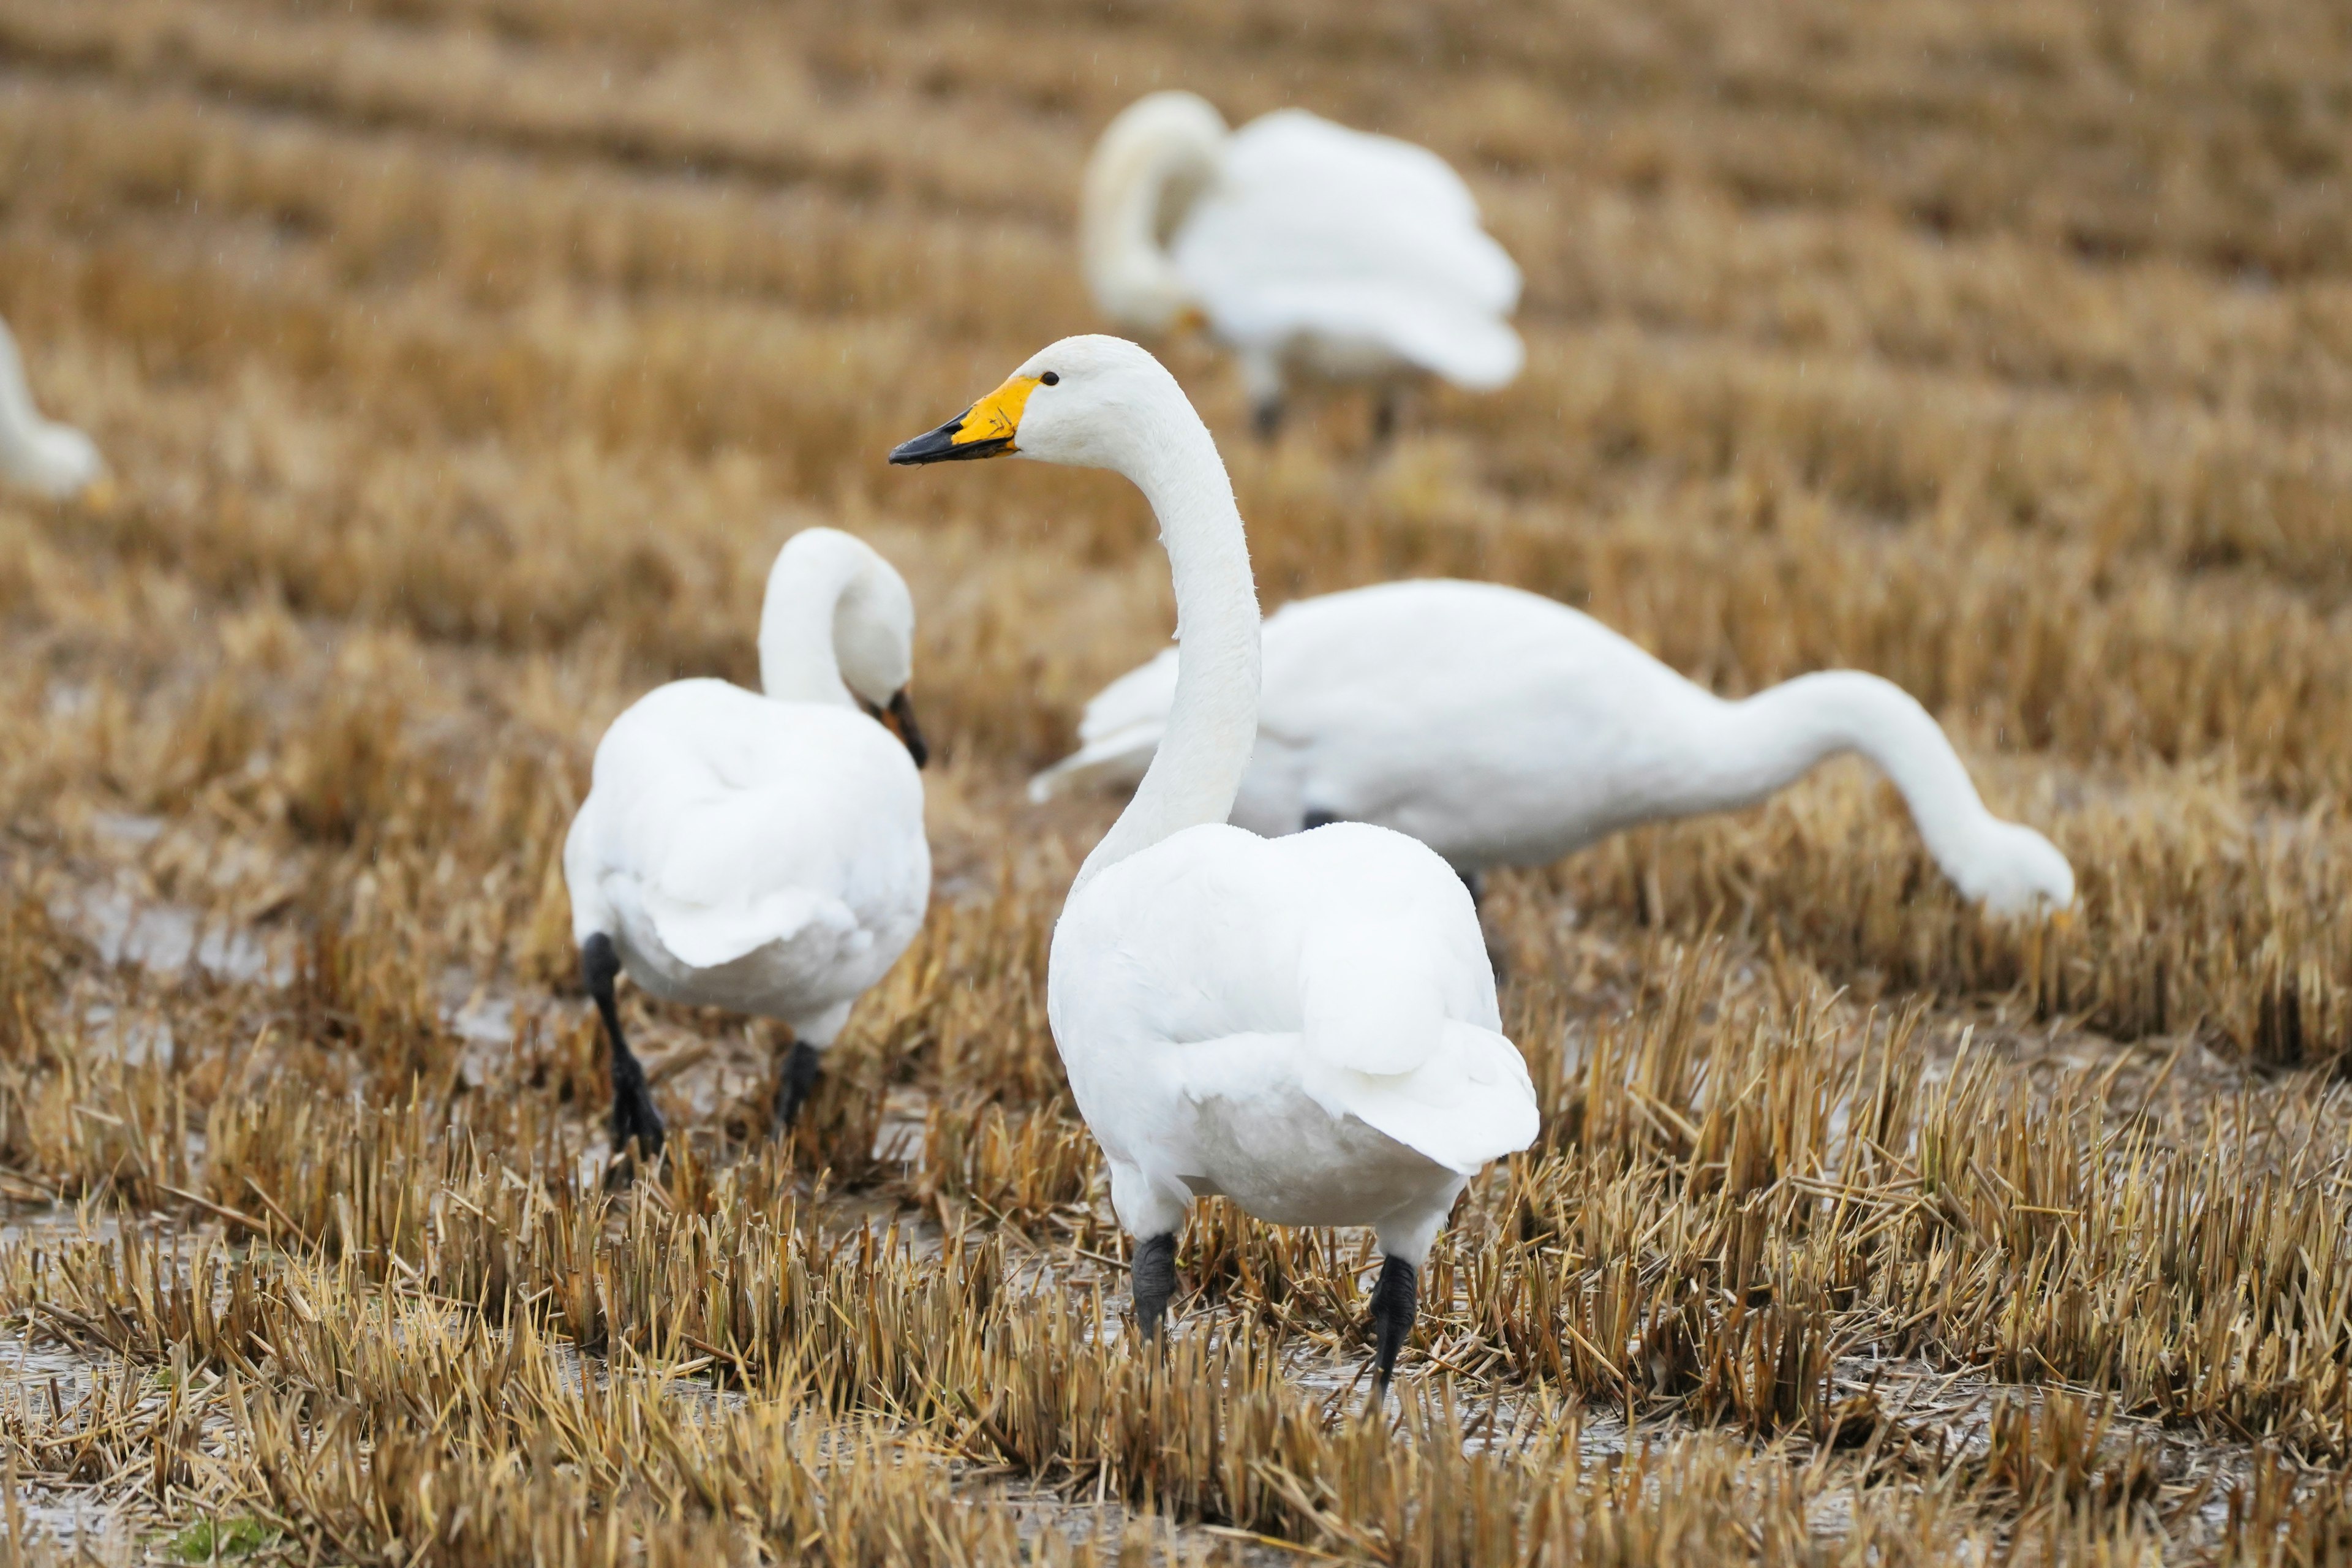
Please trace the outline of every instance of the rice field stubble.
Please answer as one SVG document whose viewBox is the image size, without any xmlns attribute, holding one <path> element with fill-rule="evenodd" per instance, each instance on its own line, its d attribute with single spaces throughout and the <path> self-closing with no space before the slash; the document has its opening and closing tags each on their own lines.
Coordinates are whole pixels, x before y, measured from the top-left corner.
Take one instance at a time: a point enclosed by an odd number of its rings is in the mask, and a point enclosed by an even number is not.
<svg viewBox="0 0 2352 1568">
<path fill-rule="evenodd" d="M 2352 862 L 2352 33 L 2330 7 L 1492 5 L 1458 23 L 1382 5 L 958 7 L 243 0 L 0 0 L 0 295 L 50 407 L 99 437 L 122 483 L 99 510 L 0 500 L 0 1191 L 3 1562 L 133 1555 L 382 1563 L 1358 1560 L 1418 1563 L 2336 1563 L 2352 1551 L 2352 1239 L 2344 1226 Z M 1113 803 L 1022 804 L 1094 687 L 1160 646 L 1172 612 L 1148 514 L 1113 480 L 1002 465 L 961 484 L 884 471 L 879 455 L 1054 336 L 1084 328 L 1068 225 L 1090 134 L 1150 84 L 1202 89 L 1235 118 L 1292 101 L 1427 142 L 1462 167 L 1528 275 L 1529 373 L 1499 397 L 1426 396 L 1390 452 L 1363 450 L 1364 408 L 1335 395 L 1260 448 L 1226 369 L 1197 343 L 1165 352 L 1226 442 L 1267 602 L 1410 573 L 1488 575 L 1577 602 L 1726 692 L 1838 664 L 1899 679 L 1948 723 L 1997 808 L 2045 827 L 2078 867 L 2084 908 L 2063 932 L 1990 927 L 1950 897 L 1885 786 L 1845 764 L 1742 816 L 1634 832 L 1548 870 L 1496 877 L 1486 918 L 1547 1115 L 1539 1145 L 1476 1183 L 1433 1260 L 1397 1407 L 1361 1422 L 1363 1238 L 1287 1234 L 1206 1205 L 1182 1243 L 1181 1329 L 1164 1362 L 1127 1345 L 1120 1243 L 1043 1020 L 1044 952 L 1063 887 Z M 758 1137 L 775 1041 L 740 1020 L 627 998 L 678 1152 L 661 1181 L 604 1189 L 602 1053 L 575 984 L 557 851 L 601 726 L 648 684 L 685 672 L 750 678 L 761 577 L 783 536 L 821 521 L 872 538 L 915 588 L 939 891 L 925 935 L 858 1011 L 805 1125 L 781 1149 Z"/>
</svg>

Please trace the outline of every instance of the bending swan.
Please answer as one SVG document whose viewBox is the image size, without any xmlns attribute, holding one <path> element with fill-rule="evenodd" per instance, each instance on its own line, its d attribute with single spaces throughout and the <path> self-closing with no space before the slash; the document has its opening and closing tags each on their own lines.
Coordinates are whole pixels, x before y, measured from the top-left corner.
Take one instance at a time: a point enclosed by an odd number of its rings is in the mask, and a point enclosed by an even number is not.
<svg viewBox="0 0 2352 1568">
<path fill-rule="evenodd" d="M 1275 111 L 1230 134 L 1214 107 L 1190 92 L 1162 91 L 1133 103 L 1107 127 L 1086 170 L 1080 225 L 1083 272 L 1100 310 L 1123 330 L 1149 336 L 1196 317 L 1236 356 L 1261 433 L 1279 424 L 1286 371 L 1338 380 L 1390 383 L 1423 372 L 1472 390 L 1497 389 L 1517 376 L 1525 354 L 1507 320 L 1520 295 L 1519 269 L 1482 227 L 1471 192 L 1438 156 L 1411 143 L 1347 129 L 1299 110 Z M 1383 436 L 1392 417 L 1385 386 L 1378 417 Z"/>
<path fill-rule="evenodd" d="M 1136 1312 L 1146 1334 L 1157 1334 L 1172 1289 L 1175 1237 L 1193 1196 L 1220 1193 L 1274 1224 L 1372 1226 L 1385 1258 L 1370 1303 L 1377 1331 L 1376 1386 L 1382 1390 L 1414 1317 L 1417 1274 L 1455 1198 L 1481 1166 L 1532 1142 L 1538 1114 L 1526 1064 L 1500 1030 L 1493 977 L 1472 900 L 1444 861 L 1410 837 L 1352 823 L 1273 841 L 1225 825 L 1257 729 L 1258 614 L 1242 522 L 1215 444 L 1172 377 L 1145 351 L 1116 339 L 1085 335 L 1053 344 L 965 414 L 890 454 L 899 465 L 1010 455 L 1112 470 L 1135 482 L 1153 506 L 1171 564 L 1183 647 L 1164 735 L 1131 803 L 1082 866 L 1055 930 L 1049 958 L 1048 1016 L 1078 1106 L 1105 1151 L 1118 1221 L 1138 1242 L 1132 1274 Z"/>
<path fill-rule="evenodd" d="M 1258 743 L 1232 814 L 1234 823 L 1271 836 L 1331 818 L 1381 824 L 1422 840 L 1468 878 L 1491 866 L 1544 864 L 1638 823 L 1746 807 L 1762 801 L 1832 755 L 1856 751 L 1875 763 L 1901 790 L 1931 854 L 1963 895 L 2001 916 L 2069 908 L 2075 883 L 2068 860 L 2041 834 L 1988 812 L 1942 731 L 1916 700 L 1885 679 L 1849 670 L 1804 675 L 1739 702 L 1717 699 L 1593 618 L 1538 595 L 1492 584 L 1409 580 L 1297 601 L 1266 620 Z M 1079 752 L 1032 780 L 1033 799 L 1094 779 L 1128 783 L 1142 777 L 1168 725 L 1179 671 L 1172 649 L 1112 683 L 1087 706 Z"/>
<path fill-rule="evenodd" d="M 901 576 L 873 549 L 842 531 L 818 527 L 796 534 L 781 551 L 768 579 L 759 638 L 762 696 L 718 679 L 685 679 L 658 688 L 621 714 L 597 747 L 591 791 L 569 830 L 563 863 L 584 979 L 609 1039 L 614 1095 L 610 1131 L 616 1156 L 635 1139 L 648 1158 L 660 1151 L 666 1132 L 642 1069 L 624 1038 L 613 993 L 619 971 L 658 996 L 781 1019 L 795 1035 L 775 1093 L 775 1125 L 791 1122 L 856 997 L 884 975 L 912 939 L 925 914 L 930 878 L 919 769 L 927 754 L 908 699 L 913 621 L 912 601 Z"/>
<path fill-rule="evenodd" d="M 89 495 L 104 482 L 105 468 L 94 442 L 79 429 L 44 418 L 33 404 L 17 343 L 4 322 L 0 322 L 0 477 L 56 500 Z"/>
</svg>

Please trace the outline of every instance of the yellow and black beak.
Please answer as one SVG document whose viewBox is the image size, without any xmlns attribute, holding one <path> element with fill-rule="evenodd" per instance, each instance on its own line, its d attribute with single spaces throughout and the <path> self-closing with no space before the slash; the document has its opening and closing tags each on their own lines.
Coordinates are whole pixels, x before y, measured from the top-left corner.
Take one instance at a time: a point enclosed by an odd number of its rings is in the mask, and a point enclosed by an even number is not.
<svg viewBox="0 0 2352 1568">
<path fill-rule="evenodd" d="M 953 420 L 901 444 L 890 451 L 888 462 L 902 466 L 991 458 L 1018 452 L 1014 440 L 1025 404 L 1039 383 L 1039 378 L 1014 375 Z"/>
<path fill-rule="evenodd" d="M 918 769 L 926 767 L 929 757 L 928 746 L 919 730 L 907 689 L 901 688 L 891 699 L 887 707 L 877 710 L 867 704 L 868 712 L 905 745 Z"/>
</svg>

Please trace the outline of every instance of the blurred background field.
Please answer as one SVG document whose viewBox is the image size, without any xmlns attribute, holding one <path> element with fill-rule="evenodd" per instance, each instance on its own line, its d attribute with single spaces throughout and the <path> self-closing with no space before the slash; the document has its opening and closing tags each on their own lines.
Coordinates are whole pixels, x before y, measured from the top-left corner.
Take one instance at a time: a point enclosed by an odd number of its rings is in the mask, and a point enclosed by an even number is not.
<svg viewBox="0 0 2352 1568">
<path fill-rule="evenodd" d="M 2314 0 L 1693 3 L 844 5 L 722 0 L 0 0 L 0 296 L 45 408 L 97 437 L 119 482 L 100 506 L 0 500 L 0 1448 L 15 1500 L 0 1562 L 224 1555 L 356 1563 L 1148 1560 L 1813 1563 L 2345 1562 L 2352 1544 L 2352 1279 L 2342 1080 L 2352 984 L 2352 12 Z M 1362 1250 L 1207 1211 L 1183 1243 L 1178 1351 L 1164 1367 L 1120 1342 L 1121 1247 L 1043 1023 L 1044 948 L 1067 878 L 1115 803 L 1024 804 L 1021 781 L 1066 746 L 1084 697 L 1165 643 L 1173 610 L 1147 509 L 1117 479 L 1009 463 L 944 478 L 881 462 L 1053 338 L 1093 328 L 1072 237 L 1080 166 L 1108 117 L 1155 86 L 1199 90 L 1234 121 L 1289 104 L 1427 144 L 1461 170 L 1526 277 L 1527 373 L 1501 395 L 1424 394 L 1377 452 L 1360 393 L 1307 398 L 1277 444 L 1255 442 L 1231 368 L 1198 342 L 1159 344 L 1224 446 L 1267 603 L 1404 574 L 1487 576 L 1575 603 L 1727 694 L 1841 665 L 1898 680 L 1945 722 L 1996 810 L 2043 828 L 2075 862 L 2084 903 L 2063 931 L 1987 924 L 1949 893 L 1886 786 L 1841 763 L 1755 813 L 1637 833 L 1492 886 L 1486 919 L 1547 1114 L 1538 1148 L 1481 1179 L 1438 1250 L 1392 1432 L 1358 1423 Z M 602 1056 L 577 985 L 557 853 L 602 726 L 647 686 L 684 673 L 751 679 L 761 582 L 783 538 L 822 521 L 869 538 L 913 585 L 938 889 L 925 936 L 856 1016 L 810 1125 L 781 1151 L 757 1136 L 772 1041 L 738 1018 L 628 1001 L 682 1153 L 664 1183 L 603 1192 Z"/>
</svg>

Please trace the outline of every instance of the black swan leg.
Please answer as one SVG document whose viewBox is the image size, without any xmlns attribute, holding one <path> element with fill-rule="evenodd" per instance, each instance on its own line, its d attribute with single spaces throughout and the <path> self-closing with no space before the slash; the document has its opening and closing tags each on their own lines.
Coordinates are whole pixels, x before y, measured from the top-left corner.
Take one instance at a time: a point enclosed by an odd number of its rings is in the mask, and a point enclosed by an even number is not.
<svg viewBox="0 0 2352 1568">
<path fill-rule="evenodd" d="M 814 1047 L 795 1038 L 779 1078 L 772 1108 L 772 1133 L 779 1135 L 795 1123 L 798 1114 L 813 1089 L 821 1070 L 821 1053 Z"/>
<path fill-rule="evenodd" d="M 610 1121 L 611 1140 L 615 1159 L 625 1155 L 634 1140 L 641 1157 L 650 1160 L 658 1156 L 665 1142 L 665 1127 L 652 1098 L 643 1068 L 627 1046 L 617 1013 L 614 986 L 622 964 L 609 934 L 596 933 L 582 945 L 583 979 L 602 1019 L 609 1045 L 614 1100 Z"/>
<path fill-rule="evenodd" d="M 1388 1256 L 1370 1296 L 1370 1312 L 1375 1331 L 1376 1352 L 1374 1394 L 1375 1406 L 1385 1400 L 1397 1356 L 1412 1331 L 1417 1310 L 1417 1269 L 1399 1257 Z"/>
<path fill-rule="evenodd" d="M 1167 1308 L 1175 1288 L 1174 1257 L 1177 1238 L 1171 1233 L 1141 1239 L 1136 1247 L 1130 1270 L 1135 1315 L 1146 1342 L 1160 1338 Z"/>
</svg>

